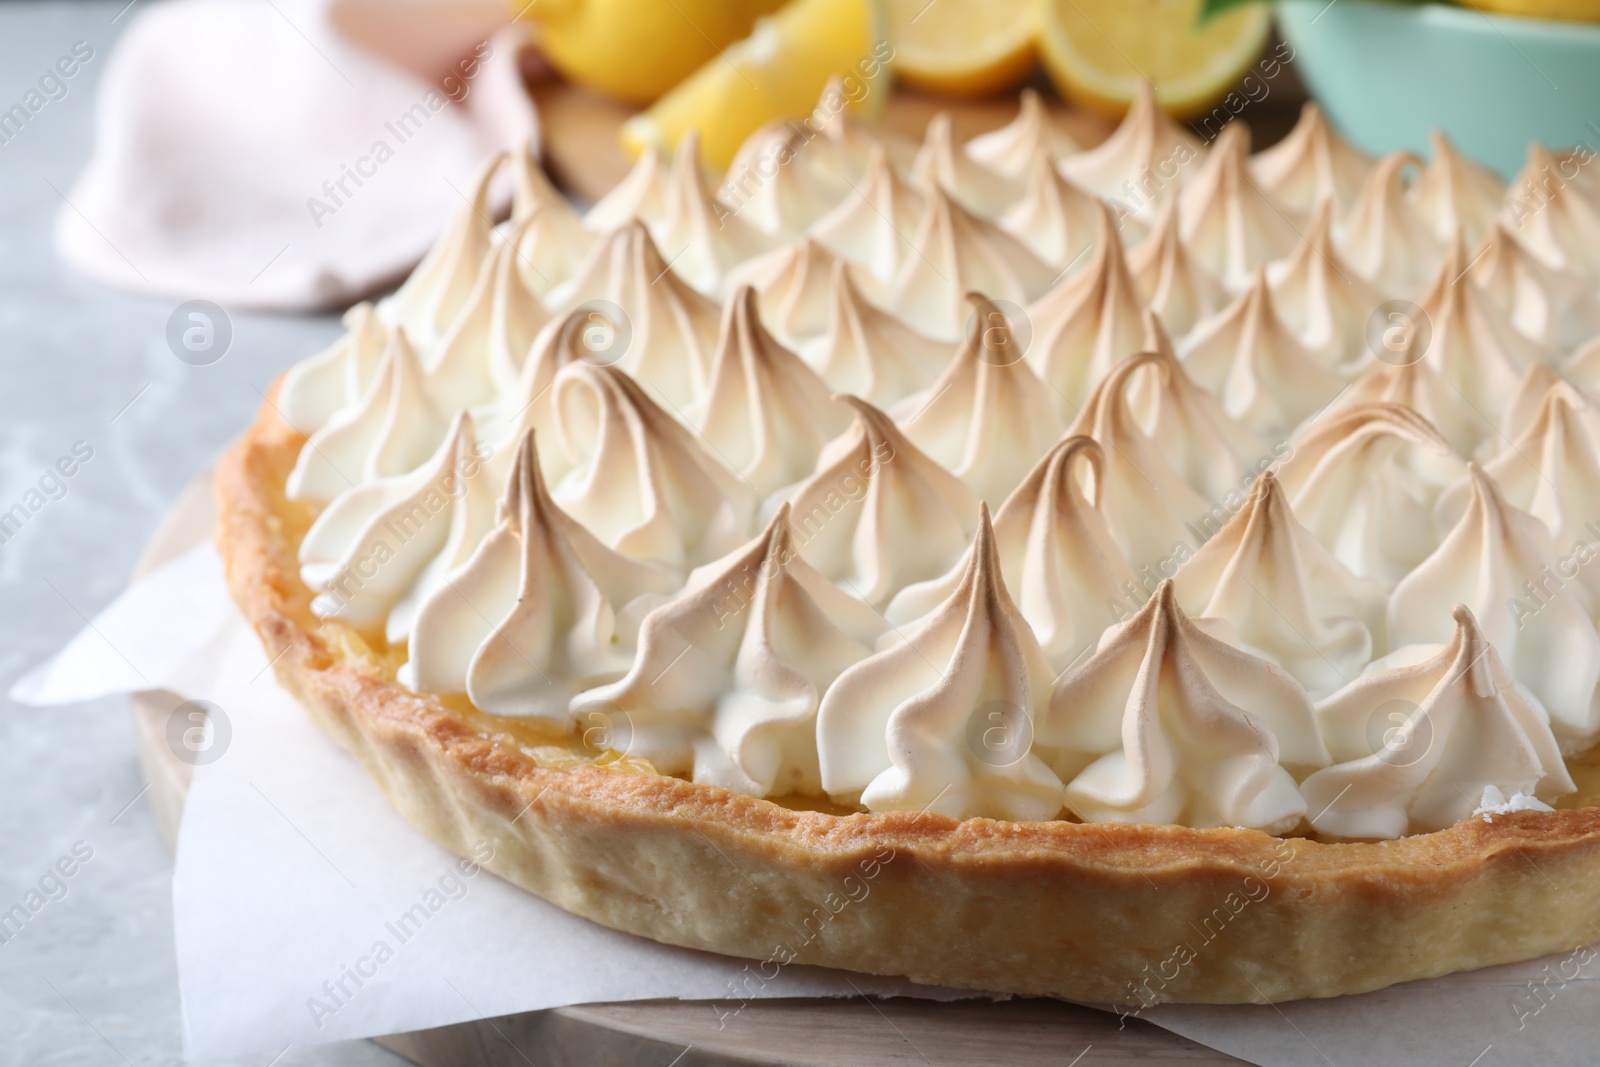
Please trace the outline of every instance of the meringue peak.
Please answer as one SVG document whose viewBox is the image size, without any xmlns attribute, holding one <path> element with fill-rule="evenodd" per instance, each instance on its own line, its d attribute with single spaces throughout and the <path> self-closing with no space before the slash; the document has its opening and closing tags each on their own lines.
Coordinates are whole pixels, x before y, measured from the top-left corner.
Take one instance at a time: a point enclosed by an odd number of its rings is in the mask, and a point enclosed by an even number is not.
<svg viewBox="0 0 1600 1067">
<path fill-rule="evenodd" d="M 965 292 L 976 291 L 1023 306 L 1047 290 L 1055 274 L 1024 245 L 999 227 L 965 209 L 939 186 L 926 190 L 924 209 L 906 256 L 890 285 L 890 306 L 905 319 L 925 326 L 933 336 L 953 340 L 962 335 L 961 306 Z"/>
<path fill-rule="evenodd" d="M 1389 590 L 1437 547 L 1431 512 L 1441 491 L 1465 470 L 1448 443 L 1430 421 L 1410 407 L 1392 403 L 1363 403 L 1332 409 L 1304 428 L 1293 442 L 1293 451 L 1276 472 L 1297 517 L 1350 571 Z"/>
<path fill-rule="evenodd" d="M 1083 821 L 1178 823 L 1193 827 L 1242 826 L 1279 834 L 1295 828 L 1307 807 L 1285 765 L 1308 769 L 1327 765 L 1329 758 L 1315 727 L 1311 700 L 1293 678 L 1274 665 L 1207 635 L 1183 613 L 1171 581 L 1163 581 L 1141 612 L 1105 634 L 1096 653 L 1057 682 L 1047 711 L 1037 726 L 1035 743 L 1066 783 L 1066 805 Z"/>
<path fill-rule="evenodd" d="M 855 424 L 822 450 L 815 473 L 788 495 L 803 556 L 825 575 L 869 603 L 882 607 L 903 586 L 943 574 L 968 545 L 979 500 L 961 481 L 915 446 L 885 413 L 857 397 L 841 394 L 837 398 L 855 410 Z"/>
<path fill-rule="evenodd" d="M 1250 286 L 1232 305 L 1196 326 L 1187 340 L 1183 363 L 1197 381 L 1217 395 L 1228 414 L 1265 436 L 1283 435 L 1326 406 L 1342 390 L 1342 382 L 1319 362 L 1277 315 L 1264 268 L 1257 268 Z"/>
<path fill-rule="evenodd" d="M 1383 589 L 1350 573 L 1296 518 L 1272 470 L 1258 477 L 1248 502 L 1179 569 L 1174 580 L 1179 601 L 1217 637 L 1280 665 L 1312 693 L 1328 693 L 1356 677 L 1382 645 Z"/>
<path fill-rule="evenodd" d="M 848 426 L 848 410 L 832 400 L 828 387 L 797 355 L 782 346 L 761 322 L 755 288 L 746 285 L 731 297 L 724 314 L 720 338 L 705 399 L 689 412 L 690 420 L 720 457 L 764 496 L 811 474 L 821 447 Z"/>
<path fill-rule="evenodd" d="M 1473 815 L 1486 788 L 1550 799 L 1574 790 L 1544 709 L 1517 683 L 1469 608 L 1458 603 L 1449 612 L 1455 628 L 1450 640 L 1420 662 L 1396 667 L 1377 666 L 1319 705 L 1316 715 L 1337 763 L 1310 775 L 1302 785 L 1316 830 L 1334 837 L 1383 839 L 1443 829 Z"/>
<path fill-rule="evenodd" d="M 647 615 L 640 630 L 639 653 L 626 675 L 614 683 L 579 695 L 573 707 L 626 716 L 632 735 L 629 754 L 648 758 L 663 773 L 690 774 L 694 780 L 757 796 L 820 793 L 815 720 L 820 697 L 845 668 L 866 657 L 883 624 L 877 612 L 834 587 L 799 556 L 793 541 L 788 508 L 784 505 L 758 537 L 728 555 L 694 571 L 685 590 Z"/>
<path fill-rule="evenodd" d="M 977 215 L 995 219 L 1016 199 L 1018 191 L 1014 181 L 975 161 L 956 148 L 953 121 L 949 111 L 940 111 L 928 122 L 923 143 L 913 163 L 911 174 L 912 183 L 925 191 L 940 188 Z"/>
<path fill-rule="evenodd" d="M 1188 245 L 1180 234 L 1178 200 L 1170 200 L 1161 210 L 1150 233 L 1128 253 L 1127 263 L 1148 309 L 1158 313 L 1175 333 L 1185 335 L 1201 320 L 1226 306 L 1231 298 L 1227 288 L 1190 253 Z"/>
<path fill-rule="evenodd" d="M 830 309 L 826 334 L 801 348 L 801 354 L 835 391 L 854 394 L 875 405 L 886 406 L 929 386 L 950 360 L 950 344 L 927 337 L 899 318 L 869 302 L 858 288 L 854 268 L 840 259 L 834 263 L 830 279 Z"/>
<path fill-rule="evenodd" d="M 744 539 L 758 496 L 751 486 L 704 450 L 686 427 L 652 400 L 641 385 L 617 368 L 578 361 L 558 370 L 553 385 L 554 431 L 574 465 L 553 491 L 564 509 L 621 554 L 674 566 L 694 565 L 724 554 Z"/>
<path fill-rule="evenodd" d="M 860 803 L 870 810 L 931 811 L 960 818 L 1045 819 L 1061 810 L 1060 782 L 1028 748 L 1034 721 L 1048 695 L 1050 670 L 1030 630 L 1005 589 L 987 505 L 980 505 L 976 535 L 961 564 L 962 577 L 948 598 L 925 617 L 900 641 L 847 669 L 824 696 L 817 720 L 823 787 L 839 798 L 860 794 Z"/>
<path fill-rule="evenodd" d="M 1026 310 L 1034 333 L 1028 357 L 1044 382 L 1052 388 L 1058 413 L 1064 421 L 1076 417 L 1093 389 L 1116 362 L 1138 350 L 1142 336 L 1142 302 L 1108 206 L 1096 204 L 1097 219 L 1093 258 L 1074 278 L 1053 288 Z"/>
<path fill-rule="evenodd" d="M 1103 199 L 1116 202 L 1122 210 L 1142 218 L 1153 218 L 1160 205 L 1197 171 L 1196 161 L 1202 159 L 1206 149 L 1200 139 L 1166 115 L 1157 101 L 1154 87 L 1146 80 L 1141 80 L 1131 107 L 1115 131 L 1100 145 L 1062 160 L 1060 166 L 1066 176 Z"/>
<path fill-rule="evenodd" d="M 973 310 L 966 338 L 942 374 L 921 394 L 914 394 L 898 404 L 892 412 L 910 440 L 967 484 L 980 497 L 998 504 L 1016 487 L 1034 458 L 1044 452 L 1064 430 L 1044 386 L 1024 357 L 1023 339 L 1016 337 L 1005 311 L 980 293 L 967 293 L 966 300 Z"/>
<path fill-rule="evenodd" d="M 675 405 L 689 404 L 700 396 L 709 378 L 710 363 L 719 337 L 720 305 L 693 288 L 672 270 L 643 223 L 631 219 L 598 243 L 577 275 L 552 295 L 552 306 L 567 311 L 586 305 L 598 305 L 608 319 L 619 309 L 625 322 L 611 324 L 617 331 L 611 343 L 623 347 L 620 353 L 605 352 L 602 357 L 654 386 Z"/>
<path fill-rule="evenodd" d="M 1279 208 L 1257 187 L 1249 172 L 1250 133 L 1247 125 L 1235 120 L 1224 126 L 1202 164 L 1177 195 L 1182 237 L 1200 263 L 1224 284 L 1236 290 L 1246 285 L 1257 267 L 1288 254 L 1298 242 L 1299 232 Z"/>
<path fill-rule="evenodd" d="M 1588 613 L 1589 599 L 1582 585 L 1552 570 L 1549 532 L 1539 519 L 1511 505 L 1482 467 L 1470 462 L 1466 472 L 1471 491 L 1464 512 L 1433 553 L 1396 585 L 1389 604 L 1389 627 L 1392 647 L 1445 642 L 1450 638 L 1444 624 L 1450 609 L 1460 602 L 1471 608 L 1513 675 L 1536 695 L 1550 715 L 1553 730 L 1564 745 L 1586 745 L 1600 730 L 1600 706 L 1595 697 L 1600 677 L 1600 639 Z"/>
<path fill-rule="evenodd" d="M 1041 158 L 1052 167 L 1060 160 L 1080 152 L 1080 147 L 1070 135 L 1051 119 L 1038 92 L 1030 87 L 1020 92 L 1018 114 L 1007 125 L 972 138 L 964 147 L 965 154 L 971 159 L 1004 176 L 1019 180 Z"/>
<path fill-rule="evenodd" d="M 563 726 L 570 723 L 569 701 L 580 689 L 617 676 L 627 669 L 642 602 L 667 593 L 677 582 L 670 568 L 624 557 L 604 545 L 556 504 L 544 481 L 532 430 L 516 446 L 495 528 L 465 563 L 446 577 L 420 607 L 410 634 L 410 659 L 402 679 L 417 691 L 467 694 L 475 706 L 494 715 L 539 717 Z"/>
<path fill-rule="evenodd" d="M 1263 189 L 1291 211 L 1306 215 L 1323 201 L 1330 199 L 1341 214 L 1352 207 L 1373 164 L 1372 159 L 1348 143 L 1331 128 L 1319 106 L 1313 101 L 1306 101 L 1294 129 L 1277 144 L 1254 155 L 1250 161 L 1252 171 Z"/>
</svg>

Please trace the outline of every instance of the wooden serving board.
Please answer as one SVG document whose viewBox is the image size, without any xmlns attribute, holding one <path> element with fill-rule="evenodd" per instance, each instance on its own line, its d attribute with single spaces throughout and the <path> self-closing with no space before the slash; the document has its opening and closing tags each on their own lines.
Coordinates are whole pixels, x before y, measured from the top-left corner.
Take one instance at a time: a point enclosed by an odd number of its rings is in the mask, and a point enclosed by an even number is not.
<svg viewBox="0 0 1600 1067">
<path fill-rule="evenodd" d="M 723 1026 L 708 1003 L 676 1000 L 583 1005 L 529 1012 L 372 1039 L 420 1067 L 514 1067 L 607 1064 L 655 1065 L 659 1067 L 731 1067 L 735 1065 L 814 1065 L 818 1067 L 854 1067 L 861 1064 L 939 1065 L 943 1067 L 1044 1067 L 1070 1067 L 1083 1058 L 1087 1067 L 1128 1067 L 1153 1061 L 1194 1067 L 1242 1062 L 1134 1018 L 1122 1030 L 1112 1014 L 1044 998 L 944 1003 L 903 998 L 859 999 L 759 1000 L 748 1003 L 733 1022 Z M 184 699 L 167 691 L 135 694 L 132 703 L 139 762 L 150 787 L 146 797 L 168 847 L 173 848 L 193 768 L 175 756 L 167 740 L 167 720 Z M 183 553 L 211 534 L 213 513 L 209 476 L 191 483 L 147 547 L 134 573 L 136 578 Z"/>
</svg>

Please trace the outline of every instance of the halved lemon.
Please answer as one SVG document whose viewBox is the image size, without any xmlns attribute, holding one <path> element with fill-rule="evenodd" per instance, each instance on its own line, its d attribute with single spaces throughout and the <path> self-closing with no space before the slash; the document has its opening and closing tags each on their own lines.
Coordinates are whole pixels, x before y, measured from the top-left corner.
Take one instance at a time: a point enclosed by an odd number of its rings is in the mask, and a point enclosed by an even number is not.
<svg viewBox="0 0 1600 1067">
<path fill-rule="evenodd" d="M 845 107 L 871 118 L 883 108 L 890 87 L 889 62 L 892 57 L 881 0 L 793 0 L 774 15 L 758 20 L 750 36 L 728 47 L 719 57 L 711 59 L 647 110 L 629 119 L 622 128 L 623 145 L 636 154 L 651 146 L 669 151 L 689 128 L 699 128 L 707 162 L 725 170 L 747 136 L 775 119 L 804 117 L 820 107 Z M 842 78 L 842 99 L 818 101 L 831 78 Z"/>
<path fill-rule="evenodd" d="M 1029 74 L 1037 64 L 1037 0 L 887 0 L 886 8 L 896 76 L 907 83 L 934 92 L 959 96 L 978 96 L 1011 87 Z"/>
<path fill-rule="evenodd" d="M 1259 57 L 1270 30 L 1271 8 L 1264 4 L 1245 4 L 1199 24 L 1200 0 L 1040 0 L 1040 45 L 1047 68 L 1058 87 L 1078 104 L 1114 117 L 1124 114 L 1133 101 L 1142 80 L 1150 80 L 1164 109 L 1180 118 L 1193 116 L 1219 100 Z"/>
</svg>

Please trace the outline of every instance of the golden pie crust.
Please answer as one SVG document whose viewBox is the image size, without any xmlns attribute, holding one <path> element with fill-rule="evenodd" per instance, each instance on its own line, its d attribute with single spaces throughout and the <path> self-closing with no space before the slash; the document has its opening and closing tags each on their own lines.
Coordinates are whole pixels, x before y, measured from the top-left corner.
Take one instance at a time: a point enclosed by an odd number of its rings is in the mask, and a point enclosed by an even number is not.
<svg viewBox="0 0 1600 1067">
<path fill-rule="evenodd" d="M 663 775 L 632 759 L 602 765 L 522 722 L 483 715 L 462 701 L 412 694 L 394 680 L 404 651 L 373 648 L 350 628 L 314 618 L 295 554 L 312 515 L 282 491 L 304 440 L 269 403 L 217 471 L 218 545 L 233 595 L 265 645 L 280 680 L 327 734 L 357 757 L 403 817 L 433 840 L 464 857 L 492 845 L 491 871 L 579 916 L 658 941 L 751 959 L 729 1001 L 760 987 L 790 961 L 909 978 L 915 982 L 1005 993 L 1051 995 L 1133 1009 L 1158 1002 L 1254 1003 L 1344 994 L 1567 950 L 1600 938 L 1600 806 L 1471 818 L 1440 832 L 1375 843 L 1329 843 L 1244 830 L 1050 821 L 1019 823 L 915 813 L 837 814 L 790 807 Z M 1596 775 L 1579 766 L 1580 805 L 1600 804 Z"/>
</svg>

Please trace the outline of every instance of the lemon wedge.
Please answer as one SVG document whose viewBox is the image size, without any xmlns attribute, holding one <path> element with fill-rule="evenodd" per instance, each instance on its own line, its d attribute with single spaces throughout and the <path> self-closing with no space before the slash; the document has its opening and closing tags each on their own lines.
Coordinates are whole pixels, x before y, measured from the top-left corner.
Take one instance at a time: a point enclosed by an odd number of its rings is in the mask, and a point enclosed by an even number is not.
<svg viewBox="0 0 1600 1067">
<path fill-rule="evenodd" d="M 774 15 L 757 20 L 752 33 L 707 62 L 648 109 L 629 119 L 620 131 L 624 145 L 636 155 L 649 148 L 671 150 L 688 129 L 699 129 L 707 162 L 725 171 L 747 135 L 774 120 L 804 116 L 819 108 L 847 108 L 866 117 L 875 117 L 886 101 L 890 85 L 889 62 L 894 54 L 887 38 L 881 0 L 793 0 Z M 824 99 L 824 90 L 832 78 L 841 78 L 841 100 Z"/>
<path fill-rule="evenodd" d="M 1037 0 L 887 0 L 886 8 L 896 76 L 907 83 L 937 93 L 958 96 L 978 96 L 1009 88 L 1030 73 L 1036 64 Z"/>
<path fill-rule="evenodd" d="M 1244 4 L 1199 24 L 1198 17 L 1203 0 L 1040 0 L 1040 45 L 1047 68 L 1058 87 L 1080 105 L 1116 117 L 1128 110 L 1143 80 L 1150 80 L 1164 109 L 1180 118 L 1196 115 L 1222 97 L 1260 55 L 1270 30 L 1271 10 L 1267 4 Z"/>
<path fill-rule="evenodd" d="M 784 0 L 513 0 L 507 0 L 515 18 L 537 24 L 537 38 L 545 54 L 566 79 L 629 102 L 643 105 L 655 100 L 717 54 L 721 48 L 749 34 L 756 19 L 777 9 Z"/>
</svg>

